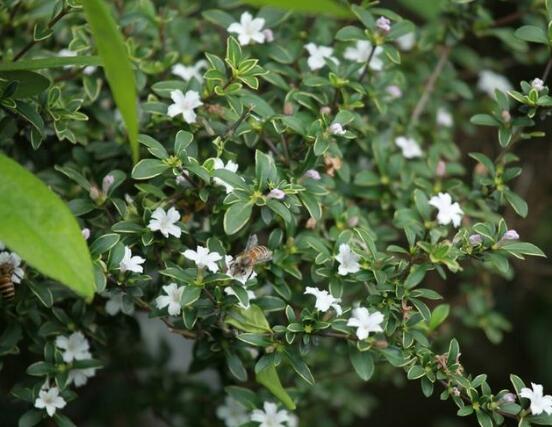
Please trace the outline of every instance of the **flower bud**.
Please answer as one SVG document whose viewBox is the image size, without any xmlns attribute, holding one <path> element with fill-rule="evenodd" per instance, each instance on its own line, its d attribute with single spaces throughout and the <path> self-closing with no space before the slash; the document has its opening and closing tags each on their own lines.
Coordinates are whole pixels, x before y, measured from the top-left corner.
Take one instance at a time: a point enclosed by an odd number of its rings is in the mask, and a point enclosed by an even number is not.
<svg viewBox="0 0 552 427">
<path fill-rule="evenodd" d="M 320 108 L 320 114 L 325 115 L 330 115 L 332 111 L 330 107 L 328 106 L 324 106 Z"/>
<path fill-rule="evenodd" d="M 305 227 L 308 229 L 314 229 L 316 227 L 317 223 L 317 222 L 313 217 L 309 217 L 309 218 L 306 223 Z"/>
<path fill-rule="evenodd" d="M 531 83 L 532 88 L 538 91 L 539 92 L 543 90 L 545 86 L 544 85 L 544 81 L 539 78 L 535 78 Z"/>
<path fill-rule="evenodd" d="M 436 172 L 435 172 L 438 177 L 444 177 L 446 173 L 446 162 L 442 160 L 439 160 L 436 167 Z"/>
<path fill-rule="evenodd" d="M 285 102 L 284 105 L 283 110 L 284 114 L 289 116 L 292 115 L 293 115 L 294 111 L 293 104 L 289 102 Z"/>
<path fill-rule="evenodd" d="M 377 29 L 386 34 L 387 33 L 391 30 L 391 22 L 388 18 L 381 16 L 381 17 L 377 19 L 376 24 Z"/>
<path fill-rule="evenodd" d="M 303 176 L 305 178 L 309 178 L 315 180 L 320 180 L 321 178 L 320 174 L 317 170 L 313 169 L 308 169 Z"/>
<path fill-rule="evenodd" d="M 481 235 L 477 234 L 473 234 L 468 237 L 469 242 L 472 246 L 476 246 L 481 244 L 482 243 L 482 239 Z"/>
<path fill-rule="evenodd" d="M 90 229 L 86 228 L 83 228 L 81 231 L 81 233 L 84 239 L 87 240 L 89 239 L 91 232 L 90 234 Z"/>
<path fill-rule="evenodd" d="M 274 35 L 272 30 L 267 28 L 268 29 L 265 29 L 261 32 L 264 34 L 266 42 L 268 42 L 269 43 L 274 41 Z"/>
<path fill-rule="evenodd" d="M 279 189 L 272 189 L 267 196 L 269 198 L 273 198 L 279 200 L 281 200 L 285 198 L 286 196 L 285 192 Z"/>
<path fill-rule="evenodd" d="M 341 124 L 336 122 L 336 123 L 331 124 L 329 128 L 329 132 L 333 135 L 343 136 L 346 132 L 342 125 Z"/>
<path fill-rule="evenodd" d="M 511 120 L 511 115 L 509 111 L 508 110 L 504 110 L 501 112 L 501 116 L 503 120 L 505 123 L 509 123 Z"/>
<path fill-rule="evenodd" d="M 101 195 L 100 191 L 97 186 L 93 185 L 90 189 L 89 191 L 89 195 L 92 200 L 95 201 L 99 199 Z"/>
<path fill-rule="evenodd" d="M 359 217 L 357 216 L 353 216 L 347 220 L 347 223 L 349 227 L 353 228 L 357 226 L 359 222 Z"/>
<path fill-rule="evenodd" d="M 504 402 L 511 403 L 515 403 L 516 399 L 517 399 L 516 395 L 510 392 L 506 394 L 500 399 Z"/>
<path fill-rule="evenodd" d="M 519 235 L 516 230 L 512 229 L 510 229 L 505 232 L 501 239 L 502 241 L 515 240 L 519 240 Z"/>
<path fill-rule="evenodd" d="M 392 98 L 398 98 L 402 96 L 402 92 L 399 86 L 395 85 L 390 85 L 385 89 L 388 95 Z"/>
<path fill-rule="evenodd" d="M 453 387 L 451 391 L 451 394 L 456 397 L 459 397 L 461 394 L 460 390 L 456 387 Z"/>
<path fill-rule="evenodd" d="M 110 188 L 113 184 L 115 180 L 114 176 L 112 175 L 107 175 L 103 178 L 102 185 L 102 192 L 105 194 L 107 194 Z"/>
</svg>

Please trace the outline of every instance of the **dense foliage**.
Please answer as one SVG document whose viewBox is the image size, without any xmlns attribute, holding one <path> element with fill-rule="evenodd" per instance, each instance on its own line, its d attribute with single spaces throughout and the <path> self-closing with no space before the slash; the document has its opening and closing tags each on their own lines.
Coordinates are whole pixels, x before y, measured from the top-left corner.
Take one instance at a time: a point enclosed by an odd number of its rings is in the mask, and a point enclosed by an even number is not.
<svg viewBox="0 0 552 427">
<path fill-rule="evenodd" d="M 78 2 L 59 0 L 11 0 L 0 5 L 0 151 L 0 241 L 0 286 L 14 285 L 14 299 L 4 290 L 0 299 L 0 386 L 11 394 L 10 421 L 24 427 L 52 421 L 63 427 L 73 425 L 68 413 L 79 415 L 79 393 L 90 386 L 100 395 L 85 401 L 113 409 L 85 412 L 88 425 L 112 425 L 122 412 L 121 426 L 145 422 L 128 402 L 110 403 L 110 390 L 102 387 L 101 376 L 121 376 L 140 388 L 131 391 L 143 412 L 170 425 L 284 426 L 349 425 L 366 414 L 370 402 L 359 391 L 365 381 L 391 382 L 399 377 L 419 382 L 422 394 L 451 400 L 460 416 L 472 416 L 484 427 L 516 421 L 521 426 L 552 425 L 552 398 L 538 385 L 511 374 L 511 390 L 492 390 L 485 375 L 464 370 L 459 342 L 447 324 L 451 305 L 428 283 L 469 279 L 457 309 L 468 326 L 482 328 L 490 341 L 498 343 L 511 325 L 481 294 L 480 277 L 491 273 L 513 278 L 510 259 L 545 255 L 506 224 L 504 211 L 527 217 L 528 205 L 512 188 L 522 171 L 512 149 L 530 138 L 544 136 L 539 127 L 552 106 L 548 90 L 551 5 L 541 1 L 516 2 L 524 26 L 500 28 L 484 1 L 445 0 L 439 19 L 418 25 L 377 4 L 330 3 L 314 16 L 270 7 L 254 8 L 232 1 L 116 1 L 111 11 L 124 37 L 108 25 L 101 31 L 102 2 L 92 1 L 83 9 Z M 542 74 L 513 85 L 502 75 L 500 62 L 479 58 L 466 39 L 494 37 L 510 48 L 514 58 L 542 65 Z M 473 135 L 476 125 L 496 128 L 486 145 L 494 144 L 496 156 L 460 152 L 454 138 L 456 128 Z M 194 345 L 190 362 L 181 355 L 182 343 Z M 36 177 L 67 203 L 79 226 L 57 199 Z M 139 99 L 137 124 L 133 117 L 134 85 Z M 132 70 L 121 53 L 123 37 Z"/>
</svg>

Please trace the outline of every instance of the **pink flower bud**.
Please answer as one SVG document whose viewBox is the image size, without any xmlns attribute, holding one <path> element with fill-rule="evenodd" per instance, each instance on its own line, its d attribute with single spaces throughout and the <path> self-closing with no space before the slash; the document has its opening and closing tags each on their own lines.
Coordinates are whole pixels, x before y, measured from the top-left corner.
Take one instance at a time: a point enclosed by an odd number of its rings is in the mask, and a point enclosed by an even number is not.
<svg viewBox="0 0 552 427">
<path fill-rule="evenodd" d="M 319 172 L 314 169 L 308 169 L 303 176 L 306 178 L 309 178 L 315 180 L 320 180 L 321 178 L 321 176 Z"/>
<path fill-rule="evenodd" d="M 439 160 L 436 167 L 436 175 L 439 177 L 444 177 L 446 173 L 446 162 L 442 160 Z"/>
<path fill-rule="evenodd" d="M 102 192 L 105 194 L 107 194 L 109 190 L 113 183 L 114 183 L 115 179 L 113 175 L 107 175 L 103 178 L 102 185 Z"/>
<path fill-rule="evenodd" d="M 502 237 L 501 240 L 505 241 L 510 240 L 519 240 L 519 236 L 520 237 L 516 230 L 512 229 L 508 230 L 507 230 Z"/>
<path fill-rule="evenodd" d="M 507 393 L 500 399 L 504 402 L 510 403 L 514 403 L 516 400 L 516 395 L 512 393 Z"/>
<path fill-rule="evenodd" d="M 477 234 L 473 234 L 468 237 L 469 242 L 472 246 L 476 246 L 482 243 L 482 239 L 481 235 Z"/>
<path fill-rule="evenodd" d="M 274 35 L 272 30 L 270 29 L 265 29 L 261 32 L 264 34 L 266 42 L 270 42 L 269 43 L 274 41 Z"/>
<path fill-rule="evenodd" d="M 393 98 L 398 98 L 402 96 L 402 92 L 399 86 L 395 85 L 391 85 L 386 88 L 386 90 L 387 94 Z"/>
<path fill-rule="evenodd" d="M 391 21 L 387 18 L 382 16 L 376 20 L 376 26 L 381 32 L 385 33 L 388 33 L 391 29 Z"/>
<path fill-rule="evenodd" d="M 269 198 L 273 198 L 279 200 L 281 200 L 285 198 L 286 196 L 285 192 L 279 189 L 272 189 L 267 196 Z"/>
<path fill-rule="evenodd" d="M 346 132 L 344 128 L 343 128 L 341 124 L 336 122 L 330 125 L 329 130 L 331 134 L 341 136 L 345 134 Z"/>
</svg>

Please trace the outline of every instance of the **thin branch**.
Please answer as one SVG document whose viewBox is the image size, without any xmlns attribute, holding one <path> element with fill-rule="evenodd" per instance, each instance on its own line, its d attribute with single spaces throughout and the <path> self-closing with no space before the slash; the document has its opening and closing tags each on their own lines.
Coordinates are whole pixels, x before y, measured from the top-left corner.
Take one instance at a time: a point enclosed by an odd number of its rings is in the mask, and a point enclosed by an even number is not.
<svg viewBox="0 0 552 427">
<path fill-rule="evenodd" d="M 361 75 L 359 78 L 359 82 L 362 82 L 368 72 L 370 63 L 375 53 L 376 47 L 375 43 L 372 47 L 370 52 L 363 70 Z"/>
<path fill-rule="evenodd" d="M 418 121 L 421 115 L 424 111 L 437 82 L 438 78 L 442 72 L 451 52 L 451 46 L 445 46 L 442 51 L 439 60 L 424 87 L 423 93 L 413 111 L 410 120 L 410 125 L 415 125 Z"/>
</svg>

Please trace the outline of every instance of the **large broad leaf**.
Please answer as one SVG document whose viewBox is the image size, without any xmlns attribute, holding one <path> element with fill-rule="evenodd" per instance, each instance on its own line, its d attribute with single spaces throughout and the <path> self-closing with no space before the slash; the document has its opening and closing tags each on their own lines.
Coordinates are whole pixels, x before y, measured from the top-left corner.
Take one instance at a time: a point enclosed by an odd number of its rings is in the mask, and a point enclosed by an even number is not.
<svg viewBox="0 0 552 427">
<path fill-rule="evenodd" d="M 102 65 L 100 58 L 97 56 L 83 56 L 61 57 L 54 57 L 34 59 L 5 63 L 0 63 L 0 71 L 34 70 L 50 68 L 56 68 L 74 65 L 75 66 L 97 66 Z"/>
<path fill-rule="evenodd" d="M 85 0 L 82 4 L 93 34 L 97 49 L 102 61 L 110 88 L 117 106 L 124 120 L 128 133 L 134 162 L 138 161 L 139 151 L 137 138 L 138 132 L 137 98 L 135 78 L 122 35 L 118 29 L 115 22 L 103 0 Z"/>
<path fill-rule="evenodd" d="M 299 1 L 295 0 L 244 0 L 244 2 L 257 6 L 271 6 L 285 9 L 289 9 L 312 14 L 323 14 L 338 17 L 351 17 L 352 15 L 349 9 L 341 5 L 337 1 L 329 0 L 303 0 Z"/>
<path fill-rule="evenodd" d="M 81 295 L 91 299 L 95 289 L 92 263 L 88 249 L 77 222 L 64 202 L 48 189 L 44 183 L 14 161 L 0 154 L 0 239 L 12 250 L 18 254 L 29 264 L 44 274 L 66 285 Z"/>
</svg>

